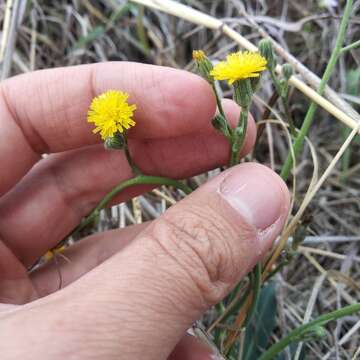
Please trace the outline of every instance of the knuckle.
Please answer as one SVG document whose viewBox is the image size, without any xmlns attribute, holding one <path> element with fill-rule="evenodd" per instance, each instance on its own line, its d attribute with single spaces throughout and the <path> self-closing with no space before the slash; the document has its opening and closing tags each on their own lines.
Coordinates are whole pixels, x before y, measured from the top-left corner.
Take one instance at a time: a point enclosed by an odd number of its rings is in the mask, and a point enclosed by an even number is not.
<svg viewBox="0 0 360 360">
<path fill-rule="evenodd" d="M 209 207 L 199 207 L 193 206 L 184 211 L 173 210 L 169 216 L 165 215 L 155 223 L 152 229 L 152 237 L 161 247 L 164 252 L 174 260 L 181 269 L 184 275 L 191 280 L 188 284 L 197 290 L 202 298 L 206 306 L 216 303 L 224 297 L 235 279 L 234 275 L 237 267 L 233 249 L 234 239 L 237 235 L 236 232 L 227 220 L 226 220 L 214 210 Z"/>
</svg>

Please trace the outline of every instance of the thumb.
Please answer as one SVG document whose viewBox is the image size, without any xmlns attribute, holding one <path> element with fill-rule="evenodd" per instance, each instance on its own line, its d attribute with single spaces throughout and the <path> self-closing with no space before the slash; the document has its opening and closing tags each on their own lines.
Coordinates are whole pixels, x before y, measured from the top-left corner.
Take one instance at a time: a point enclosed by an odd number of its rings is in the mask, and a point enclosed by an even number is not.
<svg viewBox="0 0 360 360">
<path fill-rule="evenodd" d="M 92 354 L 101 354 L 107 359 L 166 359 L 189 326 L 208 308 L 222 299 L 236 284 L 263 256 L 281 230 L 288 212 L 289 198 L 286 186 L 276 174 L 262 165 L 247 163 L 228 170 L 216 177 L 174 206 L 150 225 L 129 245 L 122 251 L 66 289 L 69 301 L 78 298 L 81 306 L 71 313 L 72 323 L 92 331 L 81 335 L 82 344 L 90 337 L 87 348 Z"/>
</svg>

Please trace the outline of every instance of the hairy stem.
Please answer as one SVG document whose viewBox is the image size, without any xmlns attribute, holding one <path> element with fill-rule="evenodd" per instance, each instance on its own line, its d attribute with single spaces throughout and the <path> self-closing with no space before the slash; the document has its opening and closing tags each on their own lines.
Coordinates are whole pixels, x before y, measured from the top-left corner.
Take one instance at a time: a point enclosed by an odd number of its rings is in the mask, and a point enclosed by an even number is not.
<svg viewBox="0 0 360 360">
<path fill-rule="evenodd" d="M 240 151 L 244 143 L 245 138 L 247 129 L 248 117 L 249 108 L 244 106 L 241 110 L 239 121 L 238 125 L 236 129 L 234 129 L 234 137 L 232 142 L 231 151 L 231 155 L 229 165 L 229 167 L 235 166 L 235 165 L 239 164 L 240 160 Z M 237 129 L 238 130 L 242 131 L 241 132 L 240 134 L 236 134 Z"/>
<path fill-rule="evenodd" d="M 129 149 L 127 137 L 125 134 L 124 138 L 124 142 L 125 142 L 124 146 L 124 150 L 126 158 L 132 170 L 134 175 L 141 175 L 142 173 L 141 171 L 134 162 L 131 156 Z"/>
<path fill-rule="evenodd" d="M 126 188 L 137 185 L 163 185 L 172 186 L 177 188 L 181 190 L 186 194 L 190 194 L 193 190 L 185 184 L 179 181 L 165 177 L 153 176 L 139 175 L 131 179 L 123 181 L 116 186 L 110 191 L 106 195 L 90 213 L 90 214 L 83 219 L 83 220 L 67 237 L 75 235 L 94 220 L 98 215 L 101 210 L 108 205 L 113 198 Z M 65 241 L 64 238 L 56 247 L 56 248 L 62 245 Z"/>
<path fill-rule="evenodd" d="M 225 118 L 226 118 L 222 105 L 221 99 L 218 93 L 215 82 L 214 81 L 211 85 L 213 90 L 213 92 L 215 96 L 218 109 L 220 114 Z"/>
</svg>

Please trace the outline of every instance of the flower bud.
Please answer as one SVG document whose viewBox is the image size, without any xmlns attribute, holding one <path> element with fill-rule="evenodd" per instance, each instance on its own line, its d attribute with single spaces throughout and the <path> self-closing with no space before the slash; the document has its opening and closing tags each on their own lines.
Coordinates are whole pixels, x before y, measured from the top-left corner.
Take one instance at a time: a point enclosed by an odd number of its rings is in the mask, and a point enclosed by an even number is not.
<svg viewBox="0 0 360 360">
<path fill-rule="evenodd" d="M 285 63 L 282 67 L 282 73 L 284 77 L 284 79 L 288 81 L 293 74 L 293 69 L 291 65 L 287 63 Z"/>
<path fill-rule="evenodd" d="M 193 59 L 198 62 L 203 60 L 206 59 L 206 55 L 204 51 L 200 50 L 193 50 L 192 55 Z"/>
<path fill-rule="evenodd" d="M 212 124 L 214 128 L 222 133 L 228 138 L 232 137 L 231 136 L 231 130 L 229 125 L 226 119 L 221 114 L 217 114 L 212 120 Z"/>
<path fill-rule="evenodd" d="M 196 63 L 199 74 L 207 81 L 211 84 L 213 84 L 214 80 L 212 76 L 211 77 L 210 72 L 213 68 L 213 65 L 204 52 L 205 51 L 199 50 L 194 50 L 192 54 L 193 58 Z"/>
<path fill-rule="evenodd" d="M 120 150 L 124 148 L 125 142 L 124 135 L 118 132 L 116 133 L 115 133 L 113 137 L 107 137 L 104 143 L 104 145 L 105 149 L 110 150 Z"/>
<path fill-rule="evenodd" d="M 274 53 L 272 44 L 271 40 L 268 39 L 264 39 L 259 42 L 258 46 L 260 54 L 267 60 L 267 68 L 270 70 L 274 70 L 276 66 L 277 62 L 276 57 Z"/>
<path fill-rule="evenodd" d="M 248 108 L 250 105 L 252 98 L 253 94 L 253 90 L 252 86 L 251 81 L 250 79 L 246 79 L 242 80 L 239 80 L 235 82 L 234 83 L 234 101 L 243 108 Z"/>
<path fill-rule="evenodd" d="M 243 136 L 244 132 L 244 128 L 242 127 L 236 127 L 234 130 L 235 137 L 239 137 Z"/>
</svg>

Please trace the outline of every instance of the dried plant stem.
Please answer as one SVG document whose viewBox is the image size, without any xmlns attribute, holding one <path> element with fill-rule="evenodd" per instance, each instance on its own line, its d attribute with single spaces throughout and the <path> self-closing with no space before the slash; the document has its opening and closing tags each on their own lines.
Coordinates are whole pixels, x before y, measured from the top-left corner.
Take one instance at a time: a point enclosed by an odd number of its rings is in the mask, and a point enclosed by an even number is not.
<svg viewBox="0 0 360 360">
<path fill-rule="evenodd" d="M 231 302 L 224 311 L 211 325 L 206 332 L 210 333 L 222 322 L 226 320 L 228 317 L 232 315 L 235 310 L 242 306 L 248 296 L 250 289 L 249 287 L 245 289 L 245 287 L 239 289 L 237 293 L 231 301 Z"/>
<path fill-rule="evenodd" d="M 3 38 L 1 44 L 0 54 L 1 70 L 1 81 L 7 78 L 10 72 L 11 66 L 14 50 L 15 43 L 18 24 L 18 14 L 19 10 L 20 2 L 19 0 L 8 0 L 7 2 L 5 18 L 3 26 L 3 32 L 4 30 Z"/>
<path fill-rule="evenodd" d="M 301 218 L 307 207 L 316 194 L 319 189 L 323 184 L 335 166 L 350 144 L 353 139 L 359 131 L 360 127 L 360 123 L 350 134 L 337 153 L 329 165 L 315 185 L 311 185 L 310 189 L 306 195 L 298 211 L 289 224 L 286 228 L 281 236 L 279 243 L 267 264 L 264 272 L 264 276 L 271 271 L 272 267 L 277 259 L 286 243 L 287 240 L 293 232 Z"/>
<path fill-rule="evenodd" d="M 132 0 L 132 2 L 138 3 L 154 9 L 159 10 L 172 15 L 186 20 L 195 24 L 206 27 L 213 30 L 220 30 L 222 32 L 241 46 L 251 51 L 256 51 L 257 47 L 237 32 L 220 20 L 187 6 L 171 0 Z M 352 129 L 356 127 L 358 122 L 346 112 L 333 104 L 324 97 L 318 94 L 316 90 L 313 89 L 302 81 L 297 77 L 293 75 L 289 80 L 289 84 L 295 87 L 314 102 L 323 108 L 337 119 Z M 301 75 L 306 79 L 310 73 L 314 77 L 318 77 L 305 67 L 306 72 L 302 70 Z M 277 66 L 276 71 L 281 73 L 281 66 Z M 334 95 L 339 98 L 333 90 Z M 353 113 L 357 114 L 351 107 Z"/>
<path fill-rule="evenodd" d="M 247 296 L 235 321 L 233 325 L 233 329 L 228 336 L 225 343 L 225 353 L 228 353 L 231 349 L 234 343 L 237 339 L 239 334 L 246 319 L 248 311 L 249 311 L 252 305 L 253 301 L 253 293 L 251 290 L 246 296 Z"/>
<path fill-rule="evenodd" d="M 0 48 L 0 63 L 4 60 L 9 34 L 11 18 L 12 18 L 13 6 L 14 0 L 8 0 L 6 3 L 4 18 L 3 23 L 2 38 Z"/>
<path fill-rule="evenodd" d="M 351 0 L 347 0 L 343 16 L 341 22 L 339 32 L 336 40 L 335 47 L 332 53 L 319 86 L 318 92 L 321 96 L 323 94 L 326 86 L 334 70 L 336 64 L 341 53 L 351 12 L 353 1 Z M 312 102 L 308 110 L 301 128 L 299 133 L 296 138 L 293 145 L 293 149 L 296 157 L 301 149 L 303 145 L 305 137 L 309 130 L 314 118 L 314 116 L 318 106 L 315 102 Z M 284 164 L 281 172 L 281 176 L 284 180 L 288 179 L 292 165 L 292 159 L 289 154 Z"/>
</svg>

